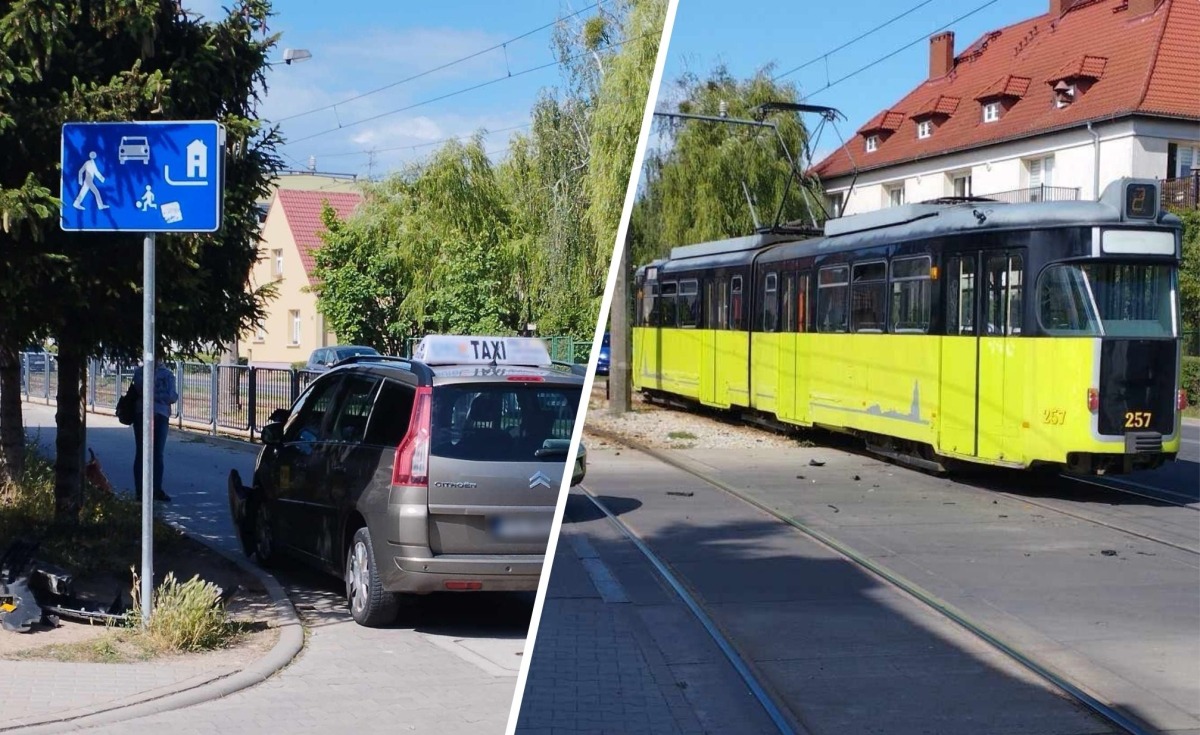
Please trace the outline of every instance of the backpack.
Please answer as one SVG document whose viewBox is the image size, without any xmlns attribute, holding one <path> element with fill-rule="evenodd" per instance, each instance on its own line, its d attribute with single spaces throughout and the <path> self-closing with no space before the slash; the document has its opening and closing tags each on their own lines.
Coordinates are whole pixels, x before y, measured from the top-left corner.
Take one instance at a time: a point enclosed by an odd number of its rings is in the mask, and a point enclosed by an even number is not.
<svg viewBox="0 0 1200 735">
<path fill-rule="evenodd" d="M 121 424 L 128 426 L 133 425 L 137 419 L 137 406 L 138 392 L 132 382 L 126 392 L 117 402 L 115 414 Z"/>
</svg>

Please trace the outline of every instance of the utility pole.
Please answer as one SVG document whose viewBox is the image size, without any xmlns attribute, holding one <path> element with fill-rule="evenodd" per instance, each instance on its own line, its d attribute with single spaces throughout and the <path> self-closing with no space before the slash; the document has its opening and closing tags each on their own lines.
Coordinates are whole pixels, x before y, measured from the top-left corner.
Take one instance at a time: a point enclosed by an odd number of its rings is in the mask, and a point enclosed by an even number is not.
<svg viewBox="0 0 1200 735">
<path fill-rule="evenodd" d="M 609 410 L 612 415 L 621 415 L 629 411 L 631 403 L 631 367 L 629 358 L 631 353 L 631 341 L 629 311 L 629 283 L 631 239 L 627 231 L 626 241 L 621 249 L 620 261 L 610 311 L 611 328 L 610 343 Z"/>
</svg>

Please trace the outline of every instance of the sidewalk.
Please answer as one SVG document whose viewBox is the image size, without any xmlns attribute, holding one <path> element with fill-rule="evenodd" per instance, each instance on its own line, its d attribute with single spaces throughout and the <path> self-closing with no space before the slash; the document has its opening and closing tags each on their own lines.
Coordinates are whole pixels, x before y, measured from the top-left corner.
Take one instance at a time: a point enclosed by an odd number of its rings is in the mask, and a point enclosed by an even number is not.
<svg viewBox="0 0 1200 735">
<path fill-rule="evenodd" d="M 571 733 L 675 734 L 716 732 L 765 733 L 776 732 L 729 663 L 681 601 L 657 575 L 649 561 L 577 490 L 569 497 L 517 726 L 518 735 L 566 734 Z"/>
<path fill-rule="evenodd" d="M 141 663 L 72 663 L 40 660 L 34 661 L 0 660 L 0 732 L 23 732 L 22 728 L 45 725 L 36 731 L 68 730 L 88 722 L 111 722 L 122 718 L 122 709 L 131 715 L 163 711 L 156 703 L 179 701 L 179 706 L 201 700 L 207 684 L 212 697 L 227 693 L 238 680 L 246 680 L 240 673 L 259 666 L 266 659 L 278 659 L 272 672 L 294 657 L 295 649 L 283 659 L 278 645 L 255 662 L 247 662 L 247 653 L 234 650 Z M 171 506 L 159 506 L 162 519 L 184 527 L 189 534 L 228 556 L 240 554 L 233 532 L 216 506 L 225 504 L 224 488 L 211 485 L 219 467 L 227 461 L 245 474 L 253 469 L 254 448 L 240 449 L 231 441 L 227 447 L 215 450 L 221 458 L 209 474 L 181 464 L 167 474 L 175 503 Z M 132 465 L 115 459 L 132 455 L 132 432 L 106 417 L 89 416 L 88 444 L 101 458 L 107 475 L 119 493 L 132 485 Z M 28 437 L 52 452 L 53 408 L 26 403 L 25 418 Z M 176 431 L 167 450 L 168 460 L 180 454 L 180 446 L 197 440 Z M 277 604 L 288 604 L 282 589 L 275 583 Z M 29 647 L 41 644 L 37 633 L 29 634 Z M 0 635 L 21 635 L 1 631 Z"/>
</svg>

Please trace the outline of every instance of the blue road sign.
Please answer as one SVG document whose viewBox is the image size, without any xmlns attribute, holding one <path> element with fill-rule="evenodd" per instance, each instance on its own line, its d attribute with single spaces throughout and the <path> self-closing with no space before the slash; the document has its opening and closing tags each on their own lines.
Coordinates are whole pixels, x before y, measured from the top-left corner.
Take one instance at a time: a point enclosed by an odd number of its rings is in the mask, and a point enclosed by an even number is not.
<svg viewBox="0 0 1200 735">
<path fill-rule="evenodd" d="M 72 123 L 63 124 L 61 151 L 62 170 L 60 224 L 64 231 L 213 232 L 221 227 L 223 192 L 224 129 L 216 122 L 166 121 L 158 122 Z"/>
</svg>

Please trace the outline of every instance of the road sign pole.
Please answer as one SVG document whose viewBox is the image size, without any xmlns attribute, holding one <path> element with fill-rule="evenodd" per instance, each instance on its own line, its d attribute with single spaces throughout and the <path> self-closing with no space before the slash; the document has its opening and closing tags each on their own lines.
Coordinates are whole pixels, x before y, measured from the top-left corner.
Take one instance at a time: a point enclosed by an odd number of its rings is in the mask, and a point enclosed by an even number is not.
<svg viewBox="0 0 1200 735">
<path fill-rule="evenodd" d="M 155 233 L 145 233 L 143 247 L 144 268 L 143 311 L 143 336 L 142 433 L 141 440 L 142 468 L 142 528 L 141 611 L 143 627 L 148 629 L 153 605 L 153 577 L 154 445 L 156 362 L 155 347 Z"/>
</svg>

